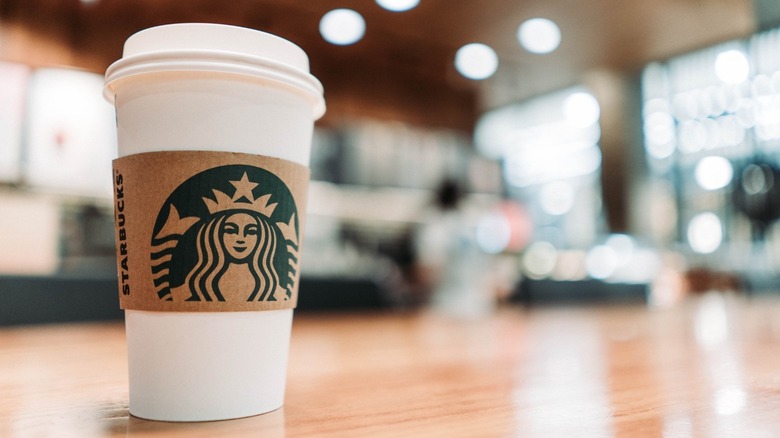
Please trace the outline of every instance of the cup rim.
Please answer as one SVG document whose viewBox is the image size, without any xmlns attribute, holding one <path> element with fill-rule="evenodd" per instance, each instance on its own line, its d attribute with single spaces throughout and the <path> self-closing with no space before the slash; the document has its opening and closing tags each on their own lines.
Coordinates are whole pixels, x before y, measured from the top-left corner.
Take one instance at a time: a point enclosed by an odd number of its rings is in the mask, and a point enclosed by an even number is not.
<svg viewBox="0 0 780 438">
<path fill-rule="evenodd" d="M 166 72 L 198 72 L 212 75 L 217 74 L 249 76 L 287 86 L 301 93 L 313 103 L 315 119 L 321 118 L 325 111 L 322 83 L 308 71 L 308 60 L 304 51 L 292 42 L 272 34 L 253 29 L 236 26 L 202 23 L 180 23 L 149 28 L 130 36 L 125 44 L 125 53 L 130 53 L 111 64 L 105 72 L 104 96 L 110 103 L 114 103 L 116 91 L 121 80 L 142 75 Z M 227 31 L 235 42 L 237 35 L 253 37 L 252 43 L 272 42 L 267 54 L 242 40 L 243 47 L 233 50 L 230 41 L 217 44 L 205 43 L 208 48 L 198 48 L 196 43 L 191 43 L 186 37 L 198 29 L 207 29 L 216 38 Z M 144 46 L 143 39 L 156 31 L 173 31 L 172 42 L 167 41 L 150 43 Z M 289 57 L 283 60 L 274 58 L 274 53 L 278 54 L 280 46 L 292 50 L 298 57 Z M 133 47 L 133 43 L 139 43 L 140 47 Z"/>
</svg>

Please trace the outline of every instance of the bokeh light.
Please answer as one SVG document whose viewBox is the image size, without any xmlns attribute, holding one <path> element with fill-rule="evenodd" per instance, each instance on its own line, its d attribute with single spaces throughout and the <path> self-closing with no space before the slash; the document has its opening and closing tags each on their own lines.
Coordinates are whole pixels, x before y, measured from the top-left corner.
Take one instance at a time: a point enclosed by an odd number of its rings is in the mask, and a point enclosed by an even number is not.
<svg viewBox="0 0 780 438">
<path fill-rule="evenodd" d="M 553 271 L 556 265 L 558 253 L 554 246 L 550 242 L 538 241 L 531 244 L 527 249 L 522 258 L 522 265 L 524 272 L 528 277 L 538 279 L 548 277 Z"/>
<path fill-rule="evenodd" d="M 400 12 L 409 10 L 414 8 L 419 5 L 419 0 L 376 0 L 376 3 L 383 8 L 390 11 L 396 12 Z"/>
<path fill-rule="evenodd" d="M 614 273 L 618 266 L 618 256 L 615 250 L 611 247 L 607 245 L 599 245 L 590 249 L 586 257 L 586 270 L 589 276 L 593 278 L 602 280 L 608 278 Z"/>
<path fill-rule="evenodd" d="M 540 204 L 543 210 L 548 214 L 556 216 L 565 214 L 569 212 L 573 206 L 575 194 L 574 189 L 570 183 L 563 181 L 556 181 L 545 184 L 542 188 L 539 194 Z"/>
<path fill-rule="evenodd" d="M 744 82 L 748 78 L 750 71 L 750 67 L 749 62 L 745 54 L 741 51 L 732 49 L 722 52 L 717 55 L 715 63 L 715 72 L 718 78 L 725 83 L 734 84 L 738 84 Z"/>
<path fill-rule="evenodd" d="M 732 165 L 726 158 L 719 156 L 710 156 L 704 158 L 697 163 L 695 170 L 695 178 L 698 184 L 706 190 L 716 190 L 725 187 L 731 183 L 734 171 Z"/>
<path fill-rule="evenodd" d="M 548 19 L 542 18 L 533 18 L 522 23 L 519 27 L 517 33 L 518 40 L 523 47 L 530 52 L 540 54 L 550 53 L 559 47 L 561 40 L 561 35 L 560 30 L 556 23 Z"/>
<path fill-rule="evenodd" d="M 722 242 L 723 234 L 722 224 L 718 216 L 710 212 L 697 214 L 689 223 L 687 229 L 687 234 L 688 242 L 692 250 L 701 254 L 708 254 L 713 252 L 719 248 Z"/>
<path fill-rule="evenodd" d="M 663 159 L 669 157 L 674 153 L 676 145 L 675 124 L 673 116 L 665 110 L 660 109 L 647 113 L 644 118 L 644 128 L 646 144 L 646 148 L 649 155 L 657 159 Z"/>
<path fill-rule="evenodd" d="M 596 124 L 600 116 L 600 107 L 596 98 L 588 92 L 575 92 L 566 98 L 563 104 L 563 110 L 565 119 L 571 124 L 576 127 L 584 128 Z"/>
<path fill-rule="evenodd" d="M 511 227 L 509 222 L 506 217 L 498 210 L 488 214 L 479 221 L 476 230 L 476 241 L 481 250 L 487 253 L 496 254 L 503 252 L 509 245 L 511 238 Z"/>
<path fill-rule="evenodd" d="M 455 66 L 459 73 L 467 78 L 475 80 L 482 80 L 488 78 L 494 74 L 498 68 L 499 62 L 496 52 L 490 47 L 484 44 L 478 43 L 471 43 L 462 47 L 457 51 L 455 59 Z"/>
<path fill-rule="evenodd" d="M 319 28 L 321 34 L 326 41 L 336 45 L 351 45 L 363 38 L 365 31 L 365 21 L 361 15 L 355 11 L 350 9 L 335 9 L 325 14 L 320 21 Z"/>
</svg>

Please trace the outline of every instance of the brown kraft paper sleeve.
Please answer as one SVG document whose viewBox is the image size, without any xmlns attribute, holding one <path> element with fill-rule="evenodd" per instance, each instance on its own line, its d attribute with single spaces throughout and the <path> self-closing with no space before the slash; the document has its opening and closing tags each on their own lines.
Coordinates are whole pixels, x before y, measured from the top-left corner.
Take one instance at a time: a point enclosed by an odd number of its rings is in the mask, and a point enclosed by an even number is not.
<svg viewBox="0 0 780 438">
<path fill-rule="evenodd" d="M 301 249 L 309 174 L 308 167 L 290 161 L 258 155 L 226 152 L 192 151 L 167 151 L 136 154 L 117 159 L 113 162 L 118 281 L 120 304 L 123 309 L 158 311 L 245 311 L 295 308 L 297 301 Z"/>
</svg>

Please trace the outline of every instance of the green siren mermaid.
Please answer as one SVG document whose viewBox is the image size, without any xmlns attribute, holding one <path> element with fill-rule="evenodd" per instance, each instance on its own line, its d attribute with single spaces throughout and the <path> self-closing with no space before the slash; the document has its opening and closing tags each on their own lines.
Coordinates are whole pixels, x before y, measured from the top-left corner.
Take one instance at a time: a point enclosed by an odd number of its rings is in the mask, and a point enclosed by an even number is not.
<svg viewBox="0 0 780 438">
<path fill-rule="evenodd" d="M 282 301 L 291 299 L 298 268 L 299 246 L 297 212 L 289 189 L 276 176 L 259 168 L 250 167 L 255 181 L 263 180 L 263 185 L 250 179 L 247 170 L 243 170 L 242 177 L 228 180 L 234 190 L 232 196 L 212 186 L 210 196 L 200 196 L 201 202 L 196 206 L 190 206 L 196 192 L 209 185 L 226 173 L 235 174 L 248 166 L 233 165 L 212 169 L 197 175 L 183 184 L 169 197 L 159 215 L 152 244 L 153 275 L 158 298 L 169 301 Z M 186 216 L 181 218 L 180 209 L 187 209 Z M 266 193 L 259 196 L 254 193 L 261 190 Z"/>
</svg>

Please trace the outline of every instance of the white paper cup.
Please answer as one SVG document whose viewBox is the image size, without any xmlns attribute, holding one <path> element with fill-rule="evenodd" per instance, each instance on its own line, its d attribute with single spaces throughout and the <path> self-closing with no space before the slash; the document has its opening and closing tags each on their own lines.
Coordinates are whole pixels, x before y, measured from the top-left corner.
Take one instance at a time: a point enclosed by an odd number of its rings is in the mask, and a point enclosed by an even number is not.
<svg viewBox="0 0 780 438">
<path fill-rule="evenodd" d="M 298 46 L 272 35 L 240 27 L 206 24 L 176 24 L 147 29 L 132 36 L 126 42 L 122 58 L 107 69 L 105 95 L 116 106 L 119 157 L 147 152 L 189 150 L 237 152 L 275 157 L 308 166 L 314 121 L 324 113 L 321 84 L 309 73 L 307 56 Z M 275 410 L 283 405 L 288 352 L 293 309 L 263 311 L 181 312 L 125 310 L 129 368 L 130 414 L 141 418 L 170 421 L 204 421 L 245 417 Z"/>
</svg>

